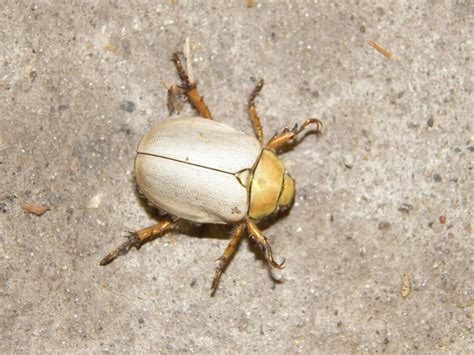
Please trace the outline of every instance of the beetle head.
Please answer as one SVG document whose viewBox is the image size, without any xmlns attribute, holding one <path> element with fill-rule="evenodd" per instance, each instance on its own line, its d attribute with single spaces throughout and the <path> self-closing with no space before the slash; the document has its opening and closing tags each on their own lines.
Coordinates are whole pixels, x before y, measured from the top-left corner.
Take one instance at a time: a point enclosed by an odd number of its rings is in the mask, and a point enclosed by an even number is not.
<svg viewBox="0 0 474 355">
<path fill-rule="evenodd" d="M 278 201 L 278 205 L 279 209 L 285 209 L 291 206 L 292 203 L 294 199 L 295 191 L 295 180 L 286 172 L 284 176 L 284 178 L 282 186 L 282 190 Z"/>
</svg>

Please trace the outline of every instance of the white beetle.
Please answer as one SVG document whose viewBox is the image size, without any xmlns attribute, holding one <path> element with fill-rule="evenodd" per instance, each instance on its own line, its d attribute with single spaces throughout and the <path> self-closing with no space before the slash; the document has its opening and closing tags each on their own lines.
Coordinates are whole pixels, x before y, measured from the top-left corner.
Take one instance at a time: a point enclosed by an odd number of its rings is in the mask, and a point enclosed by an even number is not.
<svg viewBox="0 0 474 355">
<path fill-rule="evenodd" d="M 295 127 L 291 130 L 286 128 L 263 145 L 263 133 L 254 103 L 256 97 L 263 85 L 263 80 L 259 82 L 249 98 L 248 111 L 257 135 L 257 139 L 220 122 L 213 121 L 210 112 L 196 88 L 196 84 L 190 80 L 177 54 L 172 57 L 182 81 L 180 88 L 202 117 L 173 118 L 158 123 L 146 133 L 139 144 L 135 161 L 135 178 L 140 190 L 152 204 L 174 217 L 162 220 L 157 224 L 131 234 L 127 240 L 101 260 L 101 265 L 107 264 L 120 255 L 124 254 L 133 246 L 138 247 L 148 240 L 176 228 L 180 219 L 201 223 L 231 224 L 236 226 L 233 231 L 231 241 L 219 261 L 211 288 L 215 292 L 222 271 L 246 228 L 249 235 L 264 251 L 269 264 L 278 268 L 284 268 L 284 260 L 280 263 L 275 262 L 268 241 L 256 224 L 261 219 L 275 213 L 280 209 L 289 207 L 293 201 L 295 189 L 295 183 L 276 154 L 277 149 L 289 142 L 309 124 L 315 123 L 319 132 L 323 124 L 317 119 L 307 119 L 301 128 Z M 177 91 L 175 86 L 169 93 Z"/>
</svg>

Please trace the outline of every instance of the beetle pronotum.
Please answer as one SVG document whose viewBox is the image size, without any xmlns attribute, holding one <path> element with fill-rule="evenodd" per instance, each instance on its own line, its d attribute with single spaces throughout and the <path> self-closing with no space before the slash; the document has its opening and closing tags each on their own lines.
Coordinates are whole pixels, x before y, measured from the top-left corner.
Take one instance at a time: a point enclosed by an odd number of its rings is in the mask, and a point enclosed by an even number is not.
<svg viewBox="0 0 474 355">
<path fill-rule="evenodd" d="M 295 181 L 287 172 L 283 163 L 276 155 L 277 151 L 291 141 L 310 124 L 316 125 L 316 132 L 321 132 L 322 122 L 314 118 L 307 119 L 301 126 L 295 125 L 293 129 L 286 128 L 280 133 L 275 135 L 265 144 L 261 125 L 254 101 L 265 83 L 261 79 L 249 97 L 247 109 L 257 137 L 253 137 L 222 123 L 213 121 L 211 113 L 197 89 L 196 83 L 191 81 L 181 62 L 179 55 L 175 53 L 172 58 L 181 80 L 179 88 L 201 117 L 170 118 L 157 124 L 144 135 L 138 147 L 134 169 L 137 186 L 150 202 L 170 216 L 149 227 L 130 234 L 127 240 L 103 258 L 100 264 L 106 265 L 120 255 L 127 253 L 131 247 L 139 247 L 148 241 L 175 229 L 181 219 L 197 223 L 234 224 L 230 242 L 218 261 L 211 288 L 215 292 L 222 272 L 239 241 L 245 233 L 263 250 L 270 266 L 283 269 L 285 260 L 279 263 L 275 261 L 269 242 L 258 226 L 258 222 L 282 209 L 290 207 L 293 201 L 295 192 Z"/>
</svg>

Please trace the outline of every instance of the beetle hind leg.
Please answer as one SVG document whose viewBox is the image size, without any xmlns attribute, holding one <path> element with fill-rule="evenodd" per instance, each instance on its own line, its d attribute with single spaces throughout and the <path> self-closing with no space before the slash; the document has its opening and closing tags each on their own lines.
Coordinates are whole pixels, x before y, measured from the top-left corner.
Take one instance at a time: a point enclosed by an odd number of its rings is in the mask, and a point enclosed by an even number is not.
<svg viewBox="0 0 474 355">
<path fill-rule="evenodd" d="M 172 60 L 175 65 L 181 80 L 181 88 L 191 104 L 198 112 L 201 117 L 209 119 L 212 119 L 212 115 L 205 102 L 204 99 L 199 93 L 197 89 L 197 83 L 191 79 L 182 64 L 182 62 L 178 53 L 173 53 Z"/>
<path fill-rule="evenodd" d="M 158 223 L 149 227 L 131 233 L 127 236 L 127 240 L 122 243 L 117 247 L 106 255 L 100 262 L 101 266 L 107 265 L 119 256 L 126 254 L 132 247 L 140 248 L 143 244 L 151 240 L 156 237 L 160 236 L 168 232 L 176 227 L 178 221 L 163 220 Z"/>
<path fill-rule="evenodd" d="M 249 219 L 247 219 L 246 223 L 249 236 L 263 249 L 266 258 L 268 263 L 274 268 L 281 269 L 285 268 L 285 258 L 279 263 L 275 261 L 270 244 L 268 240 L 263 233 L 254 222 Z"/>
<path fill-rule="evenodd" d="M 257 96 L 261 90 L 264 84 L 264 80 L 262 78 L 257 84 L 252 92 L 249 97 L 247 109 L 249 116 L 254 128 L 256 135 L 258 139 L 262 144 L 263 141 L 263 130 L 261 124 L 260 117 L 259 117 L 256 109 L 255 100 Z"/>
<path fill-rule="evenodd" d="M 231 237 L 231 240 L 225 250 L 223 255 L 218 259 L 219 263 L 215 270 L 214 276 L 211 288 L 213 295 L 217 289 L 220 277 L 230 258 L 233 254 L 243 234 L 245 225 L 244 223 L 240 223 L 234 230 Z"/>
</svg>

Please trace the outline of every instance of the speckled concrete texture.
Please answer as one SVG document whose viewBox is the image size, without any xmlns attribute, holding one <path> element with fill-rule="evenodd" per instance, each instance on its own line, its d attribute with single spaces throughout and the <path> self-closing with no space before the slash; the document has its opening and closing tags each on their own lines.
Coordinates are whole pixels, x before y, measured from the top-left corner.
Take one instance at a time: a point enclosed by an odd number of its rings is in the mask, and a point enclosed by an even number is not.
<svg viewBox="0 0 474 355">
<path fill-rule="evenodd" d="M 110 2 L 74 1 L 2 2 L 0 32 L 0 343 L 1 353 L 84 352 L 197 353 L 275 353 L 439 351 L 473 352 L 474 293 L 473 176 L 474 133 L 473 104 L 474 4 L 470 1 L 257 1 L 250 9 L 244 1 L 175 1 Z M 228 242 L 223 231 L 202 230 L 164 236 L 102 268 L 98 261 L 130 231 L 151 225 L 158 216 L 135 191 L 132 168 L 136 145 L 150 126 L 167 117 L 166 92 L 160 81 L 179 82 L 170 55 L 182 47 L 186 37 L 190 37 L 195 77 L 216 119 L 252 134 L 252 127 L 245 110 L 246 98 L 260 77 L 267 81 L 257 103 L 267 137 L 308 117 L 320 117 L 326 126 L 323 135 L 309 134 L 282 156 L 298 187 L 295 204 L 290 213 L 267 223 L 265 231 L 272 242 L 275 255 L 287 257 L 287 269 L 272 275 L 258 249 L 245 239 L 222 277 L 217 294 L 209 296 L 214 267 Z M 23 211 L 23 203 L 44 204 L 50 209 L 40 217 Z M 393 53 L 389 59 L 369 45 L 371 39 Z M 194 113 L 187 104 L 182 115 Z M 409 289 L 402 290 L 404 273 Z"/>
</svg>

